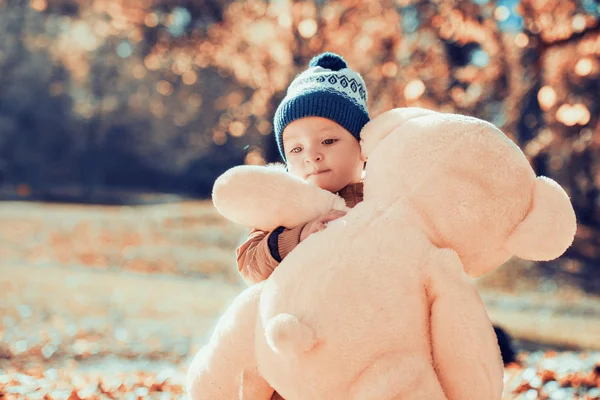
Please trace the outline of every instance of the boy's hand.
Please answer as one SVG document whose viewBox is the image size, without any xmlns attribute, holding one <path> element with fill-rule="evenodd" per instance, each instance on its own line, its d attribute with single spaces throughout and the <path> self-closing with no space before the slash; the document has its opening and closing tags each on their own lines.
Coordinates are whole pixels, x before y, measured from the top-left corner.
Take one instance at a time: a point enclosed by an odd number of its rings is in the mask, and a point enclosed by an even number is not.
<svg viewBox="0 0 600 400">
<path fill-rule="evenodd" d="M 300 237 L 300 243 L 304 240 L 309 236 L 314 233 L 325 229 L 327 223 L 334 220 L 344 216 L 346 213 L 345 211 L 335 210 L 331 210 L 331 211 L 316 218 L 308 222 L 304 227 L 301 232 Z"/>
</svg>

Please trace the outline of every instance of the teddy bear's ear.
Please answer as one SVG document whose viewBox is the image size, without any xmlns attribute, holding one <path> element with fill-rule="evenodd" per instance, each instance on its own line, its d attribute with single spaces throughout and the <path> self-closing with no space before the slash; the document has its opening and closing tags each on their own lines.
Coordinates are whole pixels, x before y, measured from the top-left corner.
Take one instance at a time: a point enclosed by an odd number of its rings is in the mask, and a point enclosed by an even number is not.
<svg viewBox="0 0 600 400">
<path fill-rule="evenodd" d="M 333 209 L 346 210 L 345 202 L 342 198 L 290 174 L 280 165 L 258 166 L 245 165 L 231 168 L 219 177 L 214 183 L 212 195 L 213 202 L 217 210 L 225 217 L 233 222 L 249 227 L 269 231 L 281 226 L 288 228 L 296 227 L 319 215 L 323 214 Z"/>
<path fill-rule="evenodd" d="M 402 124 L 410 119 L 429 115 L 440 114 L 432 110 L 416 107 L 407 107 L 405 108 L 396 108 L 382 113 L 376 117 L 364 126 L 361 132 L 361 147 L 363 156 L 367 158 L 383 138 L 396 129 Z"/>
<path fill-rule="evenodd" d="M 509 236 L 505 248 L 513 254 L 524 259 L 536 261 L 549 261 L 562 255 L 573 241 L 576 230 L 576 216 L 568 195 L 555 181 L 546 177 L 537 177 L 535 182 L 531 208 L 525 218 Z"/>
</svg>

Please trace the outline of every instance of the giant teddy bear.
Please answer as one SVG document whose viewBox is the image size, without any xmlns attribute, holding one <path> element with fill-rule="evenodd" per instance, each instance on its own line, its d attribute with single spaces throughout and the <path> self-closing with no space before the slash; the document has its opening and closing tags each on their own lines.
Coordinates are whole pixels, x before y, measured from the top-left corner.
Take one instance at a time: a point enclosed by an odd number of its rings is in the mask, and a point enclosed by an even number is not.
<svg viewBox="0 0 600 400">
<path fill-rule="evenodd" d="M 558 184 L 547 177 L 537 177 L 520 149 L 493 125 L 479 119 L 416 108 L 403 108 L 386 111 L 366 125 L 361 134 L 363 151 L 368 160 L 364 182 L 364 201 L 324 229 L 301 242 L 283 261 L 268 280 L 248 288 L 238 296 L 218 322 L 209 343 L 196 354 L 188 373 L 188 391 L 193 399 L 220 400 L 244 399 L 269 400 L 275 389 L 285 400 L 380 400 L 403 399 L 494 400 L 502 398 L 503 366 L 493 328 L 471 278 L 483 275 L 515 256 L 530 260 L 551 260 L 561 255 L 572 243 L 576 228 L 575 215 L 568 196 Z M 280 226 L 294 227 L 332 209 L 346 209 L 342 199 L 273 167 L 241 166 L 227 171 L 214 184 L 213 199 L 217 209 L 226 217 L 238 223 L 267 230 Z"/>
</svg>

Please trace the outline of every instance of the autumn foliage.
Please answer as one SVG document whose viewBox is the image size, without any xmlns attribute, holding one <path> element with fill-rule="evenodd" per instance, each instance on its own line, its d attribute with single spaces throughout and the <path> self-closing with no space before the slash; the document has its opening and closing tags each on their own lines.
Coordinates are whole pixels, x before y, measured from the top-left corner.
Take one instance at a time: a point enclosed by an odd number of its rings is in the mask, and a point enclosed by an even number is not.
<svg viewBox="0 0 600 400">
<path fill-rule="evenodd" d="M 364 77 L 370 92 L 369 103 L 372 116 L 392 107 L 419 106 L 477 116 L 498 125 L 522 147 L 539 173 L 551 176 L 567 189 L 576 207 L 581 228 L 572 255 L 589 264 L 599 258 L 598 228 L 599 146 L 600 38 L 598 1 L 589 0 L 416 1 L 403 0 L 376 2 L 353 0 L 325 1 L 203 1 L 147 0 L 110 1 L 44 0 L 17 1 L 1 0 L 0 9 L 1 52 L 0 65 L 0 177 L 4 182 L 4 192 L 36 197 L 63 187 L 76 188 L 90 199 L 96 191 L 116 187 L 207 196 L 215 176 L 233 164 L 270 162 L 278 158 L 271 136 L 271 117 L 289 82 L 316 52 L 327 50 L 341 53 Z"/>
</svg>

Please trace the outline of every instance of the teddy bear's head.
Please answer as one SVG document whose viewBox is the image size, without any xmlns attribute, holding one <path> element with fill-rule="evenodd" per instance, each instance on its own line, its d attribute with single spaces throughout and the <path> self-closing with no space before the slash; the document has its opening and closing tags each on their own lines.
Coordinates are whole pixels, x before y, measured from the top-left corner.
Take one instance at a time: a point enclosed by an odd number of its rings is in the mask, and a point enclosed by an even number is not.
<svg viewBox="0 0 600 400">
<path fill-rule="evenodd" d="M 541 261 L 553 259 L 561 255 L 571 244 L 576 230 L 575 214 L 567 194 L 557 183 L 548 178 L 536 176 L 524 154 L 511 140 L 493 125 L 479 119 L 453 114 L 444 114 L 418 108 L 404 108 L 389 111 L 375 118 L 376 124 L 367 124 L 361 133 L 363 152 L 368 159 L 365 181 L 365 201 L 377 202 L 377 207 L 386 208 L 401 203 L 418 217 L 422 227 L 436 246 L 451 248 L 457 252 L 469 276 L 479 276 L 498 266 L 514 255 L 525 259 Z"/>
</svg>

